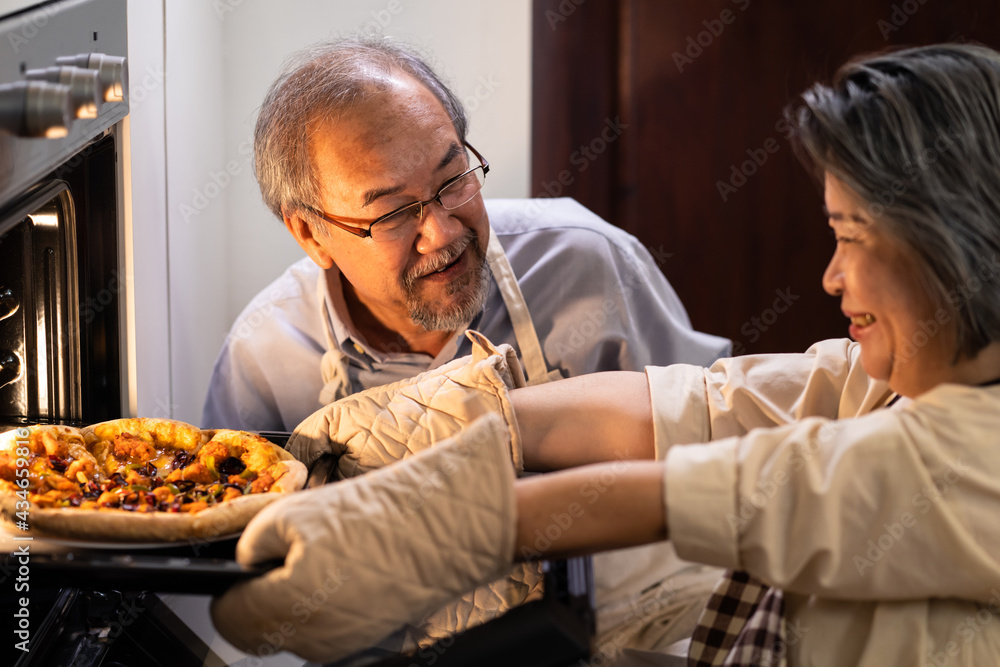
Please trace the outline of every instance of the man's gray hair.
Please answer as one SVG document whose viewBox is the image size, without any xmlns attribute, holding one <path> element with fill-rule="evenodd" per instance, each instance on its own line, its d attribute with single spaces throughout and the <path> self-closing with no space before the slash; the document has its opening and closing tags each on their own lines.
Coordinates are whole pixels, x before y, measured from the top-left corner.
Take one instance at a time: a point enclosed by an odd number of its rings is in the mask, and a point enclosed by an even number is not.
<svg viewBox="0 0 1000 667">
<path fill-rule="evenodd" d="M 1000 77 L 1000 53 L 977 45 L 943 44 L 895 51 L 861 58 L 840 67 L 831 86 L 817 84 L 802 94 L 802 105 L 785 111 L 795 131 L 796 148 L 801 158 L 821 179 L 826 171 L 853 189 L 867 204 L 868 217 L 911 250 L 925 290 L 939 309 L 937 317 L 946 322 L 941 310 L 957 324 L 956 355 L 973 356 L 993 341 L 1000 340 Z"/>
<path fill-rule="evenodd" d="M 291 56 L 264 98 L 257 121 L 254 136 L 254 170 L 264 202 L 280 220 L 283 206 L 287 212 L 301 211 L 303 206 L 319 207 L 319 182 L 309 156 L 308 132 L 319 120 L 336 117 L 366 99 L 387 89 L 386 76 L 395 71 L 401 71 L 413 77 L 429 89 L 442 104 L 451 118 L 459 138 L 464 141 L 467 133 L 467 119 L 461 102 L 444 84 L 421 57 L 409 48 L 380 37 L 370 39 L 350 38 L 318 43 Z"/>
</svg>

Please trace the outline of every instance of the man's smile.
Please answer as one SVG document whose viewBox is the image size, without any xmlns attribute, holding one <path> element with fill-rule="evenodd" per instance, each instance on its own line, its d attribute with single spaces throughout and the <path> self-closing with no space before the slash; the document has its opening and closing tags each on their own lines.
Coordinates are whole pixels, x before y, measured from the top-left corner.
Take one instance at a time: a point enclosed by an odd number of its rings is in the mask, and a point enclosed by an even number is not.
<svg viewBox="0 0 1000 667">
<path fill-rule="evenodd" d="M 404 284 L 409 288 L 415 286 L 418 281 L 447 282 L 461 275 L 468 266 L 468 250 L 471 244 L 475 242 L 474 237 L 466 236 L 451 247 L 446 249 L 435 258 L 423 266 L 410 270 L 404 278 Z"/>
</svg>

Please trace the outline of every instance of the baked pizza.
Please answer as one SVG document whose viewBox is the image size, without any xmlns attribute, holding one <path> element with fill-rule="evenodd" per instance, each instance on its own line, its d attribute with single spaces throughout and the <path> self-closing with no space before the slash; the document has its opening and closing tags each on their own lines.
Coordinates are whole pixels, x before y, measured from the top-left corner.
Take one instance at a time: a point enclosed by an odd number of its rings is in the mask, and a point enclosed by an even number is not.
<svg viewBox="0 0 1000 667">
<path fill-rule="evenodd" d="M 64 426 L 32 426 L 0 434 L 0 513 L 16 532 L 77 539 L 125 541 L 175 541 L 235 534 L 266 504 L 305 485 L 306 467 L 282 448 L 253 433 L 229 430 L 202 430 L 182 422 L 164 419 L 132 418 L 105 422 L 80 429 Z"/>
</svg>

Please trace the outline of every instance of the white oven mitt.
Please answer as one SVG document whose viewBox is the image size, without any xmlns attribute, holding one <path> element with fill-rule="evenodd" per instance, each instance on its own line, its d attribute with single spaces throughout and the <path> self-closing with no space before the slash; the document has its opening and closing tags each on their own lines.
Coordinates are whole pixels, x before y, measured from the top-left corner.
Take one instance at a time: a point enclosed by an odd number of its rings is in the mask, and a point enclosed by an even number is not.
<svg viewBox="0 0 1000 667">
<path fill-rule="evenodd" d="M 339 455 L 338 472 L 341 479 L 355 476 L 414 455 L 459 432 L 483 414 L 497 414 L 510 431 L 510 461 L 518 474 L 524 469 L 519 431 L 509 398 L 509 389 L 525 386 L 523 371 L 512 347 L 506 343 L 496 347 L 482 334 L 470 330 L 465 333 L 473 343 L 473 353 L 410 379 L 366 390 L 337 401 L 316 412 L 299 425 L 288 442 L 287 449 L 310 467 L 324 452 Z M 539 563 L 521 563 L 511 568 L 506 577 L 479 588 L 450 603 L 407 629 L 407 635 L 421 647 L 492 619 L 514 607 L 542 596 L 543 577 Z"/>
<path fill-rule="evenodd" d="M 516 535 L 515 477 L 509 459 L 509 429 L 498 416 L 489 415 L 477 421 L 459 435 L 409 459 L 360 477 L 297 493 L 269 505 L 249 523 L 237 546 L 237 560 L 246 565 L 284 558 L 284 565 L 258 578 L 236 585 L 211 604 L 212 619 L 221 635 L 239 649 L 255 654 L 268 654 L 285 649 L 314 662 L 333 661 L 370 646 L 407 623 L 413 623 L 463 593 L 504 574 L 512 564 Z"/>
<path fill-rule="evenodd" d="M 509 389 L 526 386 L 524 376 L 513 348 L 506 343 L 496 347 L 480 333 L 469 330 L 467 335 L 473 343 L 472 354 L 406 380 L 362 391 L 330 404 L 310 416 L 295 429 L 285 448 L 309 467 L 325 452 L 339 455 L 338 471 L 341 477 L 352 477 L 415 454 L 454 434 L 483 414 L 494 413 L 501 415 L 511 432 L 511 460 L 516 471 L 523 472 L 523 459 L 519 432 L 509 397 Z"/>
</svg>

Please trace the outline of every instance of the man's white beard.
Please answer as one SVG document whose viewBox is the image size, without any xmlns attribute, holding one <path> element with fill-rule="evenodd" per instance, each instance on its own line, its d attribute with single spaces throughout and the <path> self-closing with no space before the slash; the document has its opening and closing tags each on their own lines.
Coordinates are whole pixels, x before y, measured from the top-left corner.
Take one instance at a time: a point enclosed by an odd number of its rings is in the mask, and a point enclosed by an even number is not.
<svg viewBox="0 0 1000 667">
<path fill-rule="evenodd" d="M 437 304 L 420 299 L 415 293 L 413 281 L 404 281 L 408 313 L 412 321 L 428 331 L 452 331 L 466 325 L 484 308 L 490 285 L 490 272 L 485 253 L 480 246 L 474 232 L 469 230 L 471 238 L 467 247 L 472 250 L 473 255 L 472 260 L 479 263 L 479 271 L 469 271 L 464 280 L 448 284 L 448 296 L 467 289 L 467 295 L 458 303 L 448 308 L 442 308 Z M 474 283 L 469 290 L 470 281 Z"/>
</svg>

